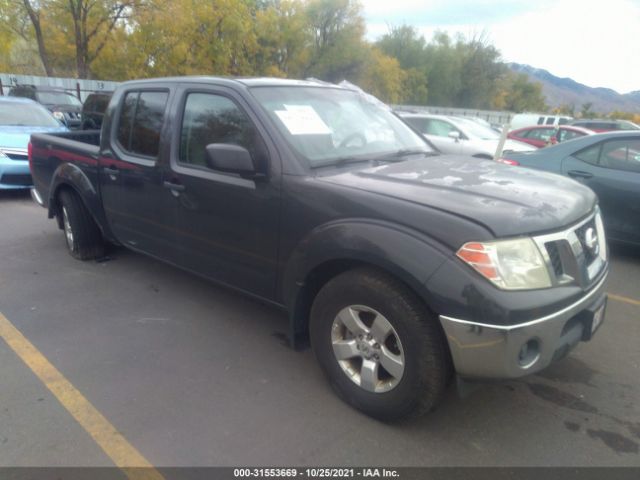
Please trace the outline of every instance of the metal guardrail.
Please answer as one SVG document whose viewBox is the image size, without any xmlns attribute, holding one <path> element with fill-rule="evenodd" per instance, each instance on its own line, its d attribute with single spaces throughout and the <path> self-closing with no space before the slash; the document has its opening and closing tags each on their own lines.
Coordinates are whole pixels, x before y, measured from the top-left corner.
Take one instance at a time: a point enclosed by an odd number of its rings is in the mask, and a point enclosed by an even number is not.
<svg viewBox="0 0 640 480">
<path fill-rule="evenodd" d="M 513 112 L 503 111 L 480 110 L 448 107 L 424 106 L 402 105 L 392 105 L 392 108 L 399 110 L 430 113 L 430 114 L 445 115 L 475 117 L 483 119 L 491 123 L 499 124 L 503 125 L 509 123 L 514 114 Z"/>
<path fill-rule="evenodd" d="M 20 84 L 57 87 L 74 93 L 83 102 L 88 94 L 98 91 L 113 91 L 119 84 L 119 82 L 96 80 L 91 80 L 68 78 L 35 76 L 29 75 L 18 75 L 7 73 L 0 73 L 0 95 L 7 95 L 13 86 Z"/>
</svg>

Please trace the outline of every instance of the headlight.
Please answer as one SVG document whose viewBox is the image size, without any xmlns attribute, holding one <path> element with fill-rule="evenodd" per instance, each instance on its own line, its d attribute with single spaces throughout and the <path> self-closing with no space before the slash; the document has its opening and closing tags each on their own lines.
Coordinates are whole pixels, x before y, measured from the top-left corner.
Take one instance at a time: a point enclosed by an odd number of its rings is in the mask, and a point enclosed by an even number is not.
<svg viewBox="0 0 640 480">
<path fill-rule="evenodd" d="M 54 117 L 55 118 L 60 121 L 64 122 L 65 120 L 65 118 L 63 112 L 57 111 L 53 111 L 52 113 Z"/>
<path fill-rule="evenodd" d="M 501 289 L 514 290 L 546 288 L 551 286 L 551 280 L 543 258 L 538 248 L 532 239 L 528 238 L 488 242 L 468 242 L 457 251 L 457 256 Z"/>
</svg>

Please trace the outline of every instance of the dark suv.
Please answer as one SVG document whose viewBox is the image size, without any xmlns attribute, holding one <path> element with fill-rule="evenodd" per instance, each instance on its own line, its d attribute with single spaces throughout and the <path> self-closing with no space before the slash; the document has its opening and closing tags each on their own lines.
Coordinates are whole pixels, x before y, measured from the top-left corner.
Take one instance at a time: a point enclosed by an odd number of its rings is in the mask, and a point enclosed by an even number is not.
<svg viewBox="0 0 640 480">
<path fill-rule="evenodd" d="M 87 96 L 83 105 L 81 115 L 81 128 L 84 130 L 99 130 L 101 127 L 103 118 L 113 92 L 94 92 Z"/>
<path fill-rule="evenodd" d="M 75 95 L 61 88 L 47 86 L 23 85 L 14 86 L 9 93 L 9 96 L 29 98 L 38 102 L 50 110 L 55 118 L 69 128 L 74 129 L 80 128 L 81 119 L 80 112 L 82 108 L 82 104 Z"/>
</svg>

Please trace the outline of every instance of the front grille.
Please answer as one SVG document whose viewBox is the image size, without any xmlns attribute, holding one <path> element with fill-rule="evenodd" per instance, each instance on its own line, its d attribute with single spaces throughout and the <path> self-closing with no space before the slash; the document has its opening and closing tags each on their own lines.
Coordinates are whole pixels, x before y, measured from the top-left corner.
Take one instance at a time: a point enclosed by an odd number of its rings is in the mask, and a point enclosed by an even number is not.
<svg viewBox="0 0 640 480">
<path fill-rule="evenodd" d="M 559 285 L 575 284 L 587 289 L 597 279 L 599 273 L 606 267 L 607 257 L 605 234 L 603 229 L 600 215 L 598 211 L 588 219 L 565 230 L 553 233 L 533 237 L 543 255 L 553 284 Z"/>
<path fill-rule="evenodd" d="M 586 240 L 586 233 L 589 228 L 593 229 L 593 231 L 596 231 L 596 228 L 594 220 L 590 220 L 590 221 L 581 226 L 574 231 L 581 245 L 584 252 L 587 265 L 589 265 L 597 258 L 598 254 L 598 249 L 596 248 L 592 250 L 588 246 Z"/>
<path fill-rule="evenodd" d="M 557 278 L 559 278 L 564 274 L 560 252 L 558 247 L 557 242 L 547 242 L 545 245 L 550 258 L 552 267 Z"/>
<path fill-rule="evenodd" d="M 32 178 L 30 174 L 9 174 L 8 173 L 0 177 L 0 184 L 19 186 L 31 186 L 33 182 L 32 183 Z"/>
</svg>

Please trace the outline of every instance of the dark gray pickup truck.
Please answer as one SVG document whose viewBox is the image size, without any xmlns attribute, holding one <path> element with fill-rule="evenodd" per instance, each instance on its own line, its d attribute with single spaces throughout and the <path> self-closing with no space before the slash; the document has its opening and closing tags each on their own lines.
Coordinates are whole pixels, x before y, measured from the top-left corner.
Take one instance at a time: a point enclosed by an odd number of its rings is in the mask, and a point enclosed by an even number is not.
<svg viewBox="0 0 640 480">
<path fill-rule="evenodd" d="M 604 284 L 608 271 L 607 247 L 596 197 L 589 189 L 563 177 L 476 159 L 439 155 L 424 139 L 394 115 L 354 90 L 309 82 L 267 79 L 238 80 L 203 77 L 125 82 L 113 95 L 101 132 L 32 135 L 30 156 L 35 198 L 64 231 L 70 253 L 81 260 L 102 256 L 107 241 L 144 253 L 282 307 L 289 313 L 291 342 L 299 345 L 309 339 L 321 366 L 337 393 L 350 404 L 376 418 L 392 419 L 427 410 L 436 405 L 453 373 L 467 379 L 508 379 L 538 371 L 564 355 L 580 341 L 588 341 L 603 320 L 606 301 Z"/>
</svg>

